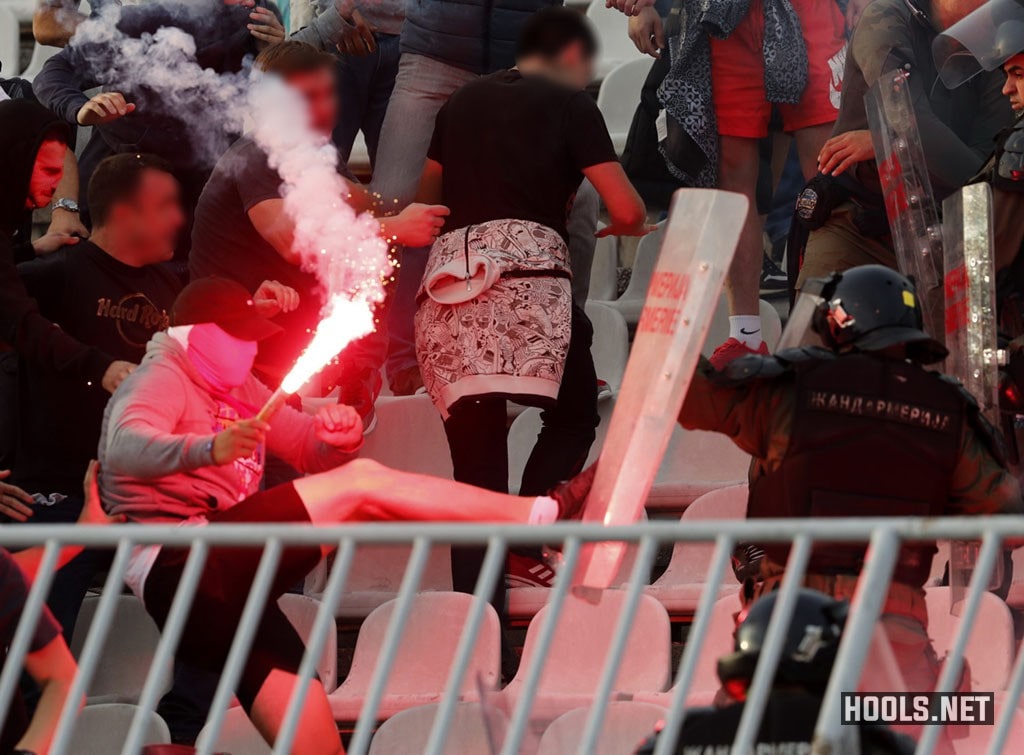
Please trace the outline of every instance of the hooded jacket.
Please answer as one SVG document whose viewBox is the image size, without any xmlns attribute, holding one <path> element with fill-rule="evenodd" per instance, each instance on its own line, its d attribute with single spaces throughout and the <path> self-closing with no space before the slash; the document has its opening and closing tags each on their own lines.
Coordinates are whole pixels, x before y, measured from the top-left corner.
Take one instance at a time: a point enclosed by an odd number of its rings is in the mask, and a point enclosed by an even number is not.
<svg viewBox="0 0 1024 755">
<path fill-rule="evenodd" d="M 254 416 L 272 393 L 252 376 L 226 399 L 217 397 L 192 364 L 182 346 L 167 333 L 157 333 L 150 342 L 141 365 L 123 382 L 107 405 L 99 446 L 102 498 L 108 511 L 138 521 L 178 522 L 229 508 L 258 491 L 263 471 L 263 453 L 218 467 L 212 460 L 212 443 L 215 435 L 237 419 Z M 314 436 L 314 418 L 285 406 L 274 418 L 265 449 L 305 473 L 315 473 L 338 466 L 355 456 L 322 443 Z"/>
<path fill-rule="evenodd" d="M 177 171 L 207 170 L 235 136 L 218 130 L 219 125 L 210 126 L 199 117 L 205 107 L 217 108 L 218 104 L 202 102 L 203 88 L 182 80 L 178 85 L 183 93 L 177 101 L 168 100 L 165 94 L 134 83 L 130 72 L 118 73 L 117 69 L 127 63 L 118 57 L 123 43 L 72 39 L 68 46 L 48 61 L 32 83 L 38 100 L 56 112 L 67 124 L 77 124 L 77 113 L 91 99 L 84 91 L 97 87 L 121 93 L 138 108 L 132 113 L 95 127 L 80 160 L 82 182 L 85 186 L 97 163 L 108 155 L 126 152 L 148 152 L 164 157 Z M 242 71 L 246 60 L 258 54 L 257 42 L 246 28 L 252 8 L 239 4 L 226 4 L 221 0 L 180 1 L 121 7 L 116 30 L 129 39 L 142 39 L 165 27 L 180 28 L 195 40 L 195 59 L 199 67 L 222 75 Z M 260 0 L 255 5 L 269 8 L 277 14 L 277 7 Z M 187 112 L 181 110 L 185 95 L 191 98 Z M 158 59 L 153 65 L 164 65 Z"/>
<path fill-rule="evenodd" d="M 100 382 L 112 358 L 95 349 L 82 344 L 43 317 L 22 283 L 15 268 L 13 246 L 17 232 L 31 214 L 25 206 L 31 174 L 40 145 L 48 135 L 55 134 L 67 141 L 67 127 L 51 112 L 39 104 L 26 100 L 7 100 L 0 103 L 0 163 L 4 171 L 4 179 L 0 184 L 0 341 L 13 345 L 22 357 L 45 368 L 89 382 Z"/>
<path fill-rule="evenodd" d="M 0 104 L 0 163 L 4 168 L 4 179 L 0 184 L 0 231 L 11 239 L 31 217 L 31 210 L 26 208 L 25 203 L 37 152 L 45 138 L 52 134 L 66 142 L 69 138 L 69 128 L 50 110 L 30 100 L 7 100 Z"/>
</svg>

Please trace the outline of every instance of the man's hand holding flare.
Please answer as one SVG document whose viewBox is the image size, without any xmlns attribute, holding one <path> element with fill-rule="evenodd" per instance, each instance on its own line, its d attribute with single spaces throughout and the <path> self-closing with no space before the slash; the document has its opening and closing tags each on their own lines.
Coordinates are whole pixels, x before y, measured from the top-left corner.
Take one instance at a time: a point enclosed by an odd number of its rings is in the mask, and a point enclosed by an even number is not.
<svg viewBox="0 0 1024 755">
<path fill-rule="evenodd" d="M 215 464 L 222 467 L 238 459 L 251 457 L 265 440 L 267 431 L 271 428 L 268 423 L 256 418 L 237 421 L 215 436 L 212 449 L 212 457 Z"/>
<path fill-rule="evenodd" d="M 358 413 L 350 406 L 334 404 L 322 408 L 315 417 L 315 430 L 317 438 L 326 444 L 349 454 L 358 451 L 363 442 L 363 423 Z M 212 455 L 215 464 L 221 466 L 231 463 L 238 459 L 251 457 L 265 441 L 267 432 L 271 429 L 270 423 L 254 417 L 236 422 L 216 435 L 213 442 Z"/>
</svg>

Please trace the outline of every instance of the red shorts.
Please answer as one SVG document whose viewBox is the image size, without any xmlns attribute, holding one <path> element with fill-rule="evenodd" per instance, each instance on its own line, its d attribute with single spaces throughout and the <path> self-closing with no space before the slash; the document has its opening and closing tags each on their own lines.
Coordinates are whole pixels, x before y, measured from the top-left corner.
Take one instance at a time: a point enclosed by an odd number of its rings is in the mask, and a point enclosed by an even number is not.
<svg viewBox="0 0 1024 755">
<path fill-rule="evenodd" d="M 763 44 L 764 22 L 762 0 L 752 0 L 748 14 L 728 38 L 711 40 L 713 102 L 719 135 L 759 139 L 768 135 L 773 103 L 767 102 L 764 87 L 764 61 Z M 845 19 L 835 0 L 790 0 L 800 20 L 808 55 L 808 82 L 799 104 L 778 104 L 785 132 L 790 132 L 809 127 L 833 123 L 837 119 L 846 54 Z"/>
</svg>

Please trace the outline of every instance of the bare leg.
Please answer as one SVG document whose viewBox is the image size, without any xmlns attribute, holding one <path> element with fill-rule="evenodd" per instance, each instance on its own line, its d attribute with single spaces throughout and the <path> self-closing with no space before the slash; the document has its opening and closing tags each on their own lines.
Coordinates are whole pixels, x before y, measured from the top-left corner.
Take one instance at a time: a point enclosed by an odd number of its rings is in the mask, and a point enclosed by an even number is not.
<svg viewBox="0 0 1024 755">
<path fill-rule="evenodd" d="M 334 524 L 347 521 L 449 521 L 527 523 L 534 499 L 498 493 L 439 478 L 396 471 L 368 459 L 357 459 L 343 466 L 327 472 L 298 479 L 293 482 L 294 488 L 305 506 L 314 524 Z"/>
<path fill-rule="evenodd" d="M 796 144 L 798 157 L 801 165 L 801 169 L 806 180 L 813 178 L 818 173 L 818 156 L 825 143 L 831 135 L 834 124 L 830 123 L 798 130 L 793 134 Z"/>
<path fill-rule="evenodd" d="M 291 750 L 294 755 L 344 755 L 344 750 L 323 687 L 318 680 L 309 680 L 310 687 L 300 714 L 300 718 Z M 265 680 L 255 699 L 251 715 L 254 724 L 267 742 L 273 744 L 281 728 L 291 695 L 298 679 L 295 675 L 276 669 Z"/>
<path fill-rule="evenodd" d="M 756 189 L 760 163 L 757 139 L 721 136 L 719 189 L 741 193 L 751 202 L 744 222 L 735 256 L 726 282 L 731 315 L 759 315 L 760 277 L 763 257 L 762 224 L 757 214 Z"/>
</svg>

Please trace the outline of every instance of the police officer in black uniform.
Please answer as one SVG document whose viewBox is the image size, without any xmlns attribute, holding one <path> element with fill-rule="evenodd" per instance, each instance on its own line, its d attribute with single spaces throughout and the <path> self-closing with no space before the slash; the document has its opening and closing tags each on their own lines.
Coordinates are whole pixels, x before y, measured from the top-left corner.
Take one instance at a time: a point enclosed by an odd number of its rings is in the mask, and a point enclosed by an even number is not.
<svg viewBox="0 0 1024 755">
<path fill-rule="evenodd" d="M 683 427 L 723 432 L 752 457 L 748 518 L 979 515 L 1022 512 L 1019 483 L 1007 472 L 997 434 L 981 415 L 972 397 L 954 380 L 924 367 L 945 358 L 946 348 L 923 332 L 921 308 L 912 281 L 884 266 L 872 265 L 854 268 L 815 283 L 823 299 L 814 314 L 813 327 L 827 348 L 803 347 L 768 356 L 743 357 L 718 374 L 706 362 L 698 368 L 679 419 Z M 881 618 L 909 691 L 933 690 L 940 666 L 929 639 L 923 589 L 935 550 L 934 543 L 913 543 L 902 548 Z M 830 545 L 814 547 L 805 584 L 841 600 L 851 598 L 862 568 L 866 546 Z M 748 545 L 746 562 L 737 573 L 746 579 L 742 595 L 750 601 L 777 588 L 787 557 L 787 547 Z"/>
<path fill-rule="evenodd" d="M 809 752 L 824 693 L 835 659 L 849 604 L 812 590 L 803 589 L 799 593 L 757 739 L 758 751 L 788 753 Z M 699 709 L 689 712 L 683 723 L 675 752 L 681 755 L 721 751 L 727 752 L 735 737 L 744 708 L 743 702 L 758 662 L 775 604 L 776 593 L 769 593 L 754 603 L 736 632 L 734 651 L 718 660 L 718 677 L 734 702 L 722 707 Z M 880 726 L 862 725 L 858 727 L 859 751 L 865 755 L 909 754 L 914 751 L 913 741 Z M 657 742 L 657 734 L 638 749 L 638 755 L 654 753 Z"/>
</svg>

